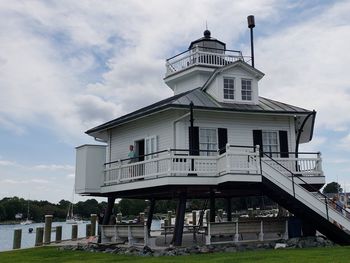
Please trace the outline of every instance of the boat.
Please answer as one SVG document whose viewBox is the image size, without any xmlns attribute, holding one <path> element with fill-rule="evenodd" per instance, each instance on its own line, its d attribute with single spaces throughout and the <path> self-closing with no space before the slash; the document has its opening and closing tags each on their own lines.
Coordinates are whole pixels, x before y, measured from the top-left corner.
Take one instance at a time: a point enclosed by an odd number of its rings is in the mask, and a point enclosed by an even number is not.
<svg viewBox="0 0 350 263">
<path fill-rule="evenodd" d="M 83 223 L 83 221 L 76 216 L 74 216 L 73 209 L 74 204 L 71 202 L 69 206 L 66 219 L 66 223 L 69 224 L 74 224 Z"/>
<path fill-rule="evenodd" d="M 29 225 L 33 223 L 33 221 L 29 219 L 29 214 L 30 216 L 29 211 L 29 201 L 28 199 L 27 208 L 27 216 L 26 220 L 21 222 L 20 224 L 23 225 Z"/>
<path fill-rule="evenodd" d="M 73 209 L 74 203 L 74 189 L 73 191 L 72 200 L 69 205 L 66 219 L 66 223 L 69 224 L 74 224 L 83 223 L 83 221 L 76 216 L 75 217 Z"/>
</svg>

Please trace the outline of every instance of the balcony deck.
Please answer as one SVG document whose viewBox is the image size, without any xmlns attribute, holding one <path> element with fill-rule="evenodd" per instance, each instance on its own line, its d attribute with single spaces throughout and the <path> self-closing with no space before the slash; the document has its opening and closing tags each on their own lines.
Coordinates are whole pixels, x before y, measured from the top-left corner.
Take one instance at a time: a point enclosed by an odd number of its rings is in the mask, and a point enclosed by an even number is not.
<svg viewBox="0 0 350 263">
<path fill-rule="evenodd" d="M 146 156 L 144 161 L 138 162 L 130 162 L 133 160 L 128 159 L 105 164 L 105 169 L 102 187 L 102 192 L 106 193 L 153 187 L 168 185 L 191 185 L 195 186 L 206 185 L 218 185 L 229 182 L 261 183 L 261 166 L 260 161 L 263 160 L 275 169 L 286 175 L 295 177 L 295 182 L 301 184 L 305 183 L 313 185 L 322 185 L 325 181 L 322 170 L 322 160 L 319 153 L 306 153 L 303 157 L 277 158 L 260 157 L 260 153 L 251 147 L 244 147 L 238 148 L 227 145 L 225 153 L 212 156 L 191 156 L 183 153 L 189 150 L 171 150 L 163 151 Z"/>
<path fill-rule="evenodd" d="M 232 63 L 238 60 L 240 60 L 248 62 L 250 59 L 250 57 L 243 57 L 241 51 L 231 50 L 222 50 L 209 48 L 196 47 L 192 49 L 181 53 L 177 55 L 166 60 L 166 77 L 170 76 L 174 74 L 182 71 L 190 67 L 196 66 L 200 66 L 221 67 Z"/>
</svg>

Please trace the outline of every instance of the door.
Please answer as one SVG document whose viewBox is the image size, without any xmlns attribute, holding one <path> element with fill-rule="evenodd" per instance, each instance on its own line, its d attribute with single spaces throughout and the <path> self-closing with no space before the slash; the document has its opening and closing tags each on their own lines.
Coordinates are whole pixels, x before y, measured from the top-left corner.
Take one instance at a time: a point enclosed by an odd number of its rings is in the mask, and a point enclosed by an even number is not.
<svg viewBox="0 0 350 263">
<path fill-rule="evenodd" d="M 157 152 L 157 137 L 155 136 L 150 136 L 145 138 L 145 158 L 146 160 L 154 158 L 157 156 L 156 154 L 148 155 L 149 154 Z"/>
</svg>

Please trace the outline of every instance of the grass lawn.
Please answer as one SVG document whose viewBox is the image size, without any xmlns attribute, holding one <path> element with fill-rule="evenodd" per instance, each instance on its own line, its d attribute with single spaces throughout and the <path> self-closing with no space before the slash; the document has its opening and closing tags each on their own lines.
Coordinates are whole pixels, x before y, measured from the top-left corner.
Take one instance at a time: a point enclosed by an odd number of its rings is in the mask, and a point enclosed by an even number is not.
<svg viewBox="0 0 350 263">
<path fill-rule="evenodd" d="M 310 263 L 315 262 L 319 263 L 326 262 L 342 262 L 340 263 L 350 262 L 350 247 L 321 248 L 303 249 L 277 250 L 255 251 L 231 253 L 218 253 L 186 256 L 166 257 L 147 257 L 125 256 L 103 253 L 95 253 L 79 251 L 60 251 L 53 247 L 36 248 L 6 252 L 0 252 L 0 263 L 13 262 L 40 262 L 52 262 L 56 263 L 63 262 L 82 262 L 86 263 L 93 262 L 123 262 L 134 263 L 143 262 L 141 263 L 162 262 L 169 263 L 174 262 L 189 263 L 194 262 L 203 263 L 207 262 L 224 263 L 235 262 L 233 263 L 244 262 L 252 262 L 261 263 L 266 262 L 270 263 L 279 262 L 305 262 Z"/>
</svg>

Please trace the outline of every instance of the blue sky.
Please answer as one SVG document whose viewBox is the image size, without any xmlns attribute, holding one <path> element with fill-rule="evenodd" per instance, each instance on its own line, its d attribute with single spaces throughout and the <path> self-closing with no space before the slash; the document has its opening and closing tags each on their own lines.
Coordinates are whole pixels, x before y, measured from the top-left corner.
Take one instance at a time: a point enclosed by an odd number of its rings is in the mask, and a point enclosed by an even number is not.
<svg viewBox="0 0 350 263">
<path fill-rule="evenodd" d="M 254 14 L 256 19 L 255 37 L 256 67 L 266 74 L 259 84 L 260 95 L 309 109 L 318 111 L 313 142 L 302 147 L 302 151 L 322 151 L 324 171 L 328 182 L 337 180 L 350 191 L 350 113 L 350 80 L 348 70 L 350 55 L 347 51 L 350 40 L 350 1 L 294 1 L 260 0 L 238 1 L 221 0 L 215 1 L 29 1 L 0 1 L 0 198 L 14 195 L 34 199 L 47 199 L 54 202 L 71 197 L 74 182 L 75 146 L 95 142 L 83 132 L 94 126 L 171 95 L 171 90 L 163 84 L 165 58 L 170 57 L 186 49 L 191 41 L 201 37 L 207 21 L 213 36 L 227 43 L 228 49 L 241 49 L 245 55 L 249 55 L 249 33 L 246 22 L 247 15 Z"/>
</svg>

